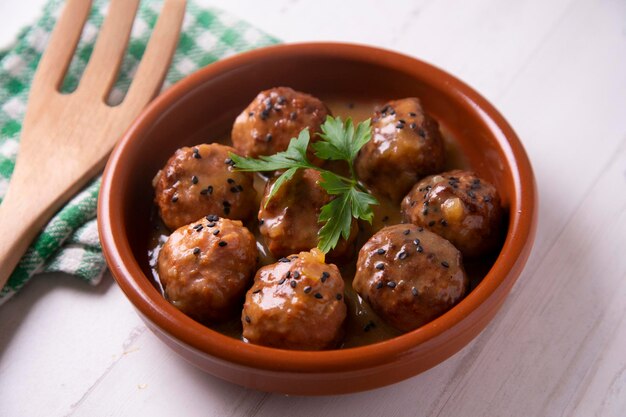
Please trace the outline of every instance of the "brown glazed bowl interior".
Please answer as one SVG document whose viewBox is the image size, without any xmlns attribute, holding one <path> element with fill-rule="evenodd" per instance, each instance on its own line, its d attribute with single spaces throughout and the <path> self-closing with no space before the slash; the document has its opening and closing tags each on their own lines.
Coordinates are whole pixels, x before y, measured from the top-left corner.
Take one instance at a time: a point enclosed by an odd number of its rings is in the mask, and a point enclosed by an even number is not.
<svg viewBox="0 0 626 417">
<path fill-rule="evenodd" d="M 397 382 L 431 368 L 455 353 L 477 336 L 497 312 L 525 264 L 533 242 L 536 222 L 536 192 L 532 170 L 526 154 L 515 133 L 495 108 L 471 88 L 450 75 L 419 60 L 388 51 L 364 46 L 328 43 L 312 43 L 275 46 L 238 55 L 213 64 L 180 81 L 155 100 L 134 123 L 113 152 L 104 174 L 98 212 L 99 229 L 105 255 L 115 279 L 151 330 L 169 346 L 194 365 L 218 377 L 251 388 L 289 394 L 312 395 L 337 394 L 366 390 Z M 463 301 L 442 316 L 418 329 L 386 341 L 362 347 L 316 352 L 282 350 L 248 344 L 213 331 L 188 317 L 169 304 L 152 285 L 146 248 L 151 226 L 149 218 L 153 196 L 151 179 L 178 147 L 212 141 L 228 134 L 235 118 L 260 91 L 277 86 L 286 86 L 321 97 L 379 98 L 385 100 L 413 96 L 420 97 L 425 108 L 456 138 L 472 169 L 497 187 L 509 216 L 505 242 L 496 261 L 482 281 Z"/>
</svg>

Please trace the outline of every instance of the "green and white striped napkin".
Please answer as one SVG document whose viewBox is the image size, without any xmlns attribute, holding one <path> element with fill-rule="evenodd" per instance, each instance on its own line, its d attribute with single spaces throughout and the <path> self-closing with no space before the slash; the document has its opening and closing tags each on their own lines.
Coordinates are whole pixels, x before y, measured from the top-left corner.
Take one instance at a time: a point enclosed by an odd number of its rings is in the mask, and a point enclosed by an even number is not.
<svg viewBox="0 0 626 417">
<path fill-rule="evenodd" d="M 99 242 L 95 219 L 96 205 L 100 182 L 99 178 L 93 181 L 54 216 L 25 254 L 6 285 L 0 292 L 0 304 L 6 301 L 26 284 L 36 273 L 58 271 L 72 274 L 94 285 L 99 282 L 106 268 Z M 27 104 L 28 90 L 37 65 L 63 4 L 63 0 L 50 0 L 45 7 L 42 16 L 34 25 L 23 30 L 10 50 L 0 51 L 0 201 L 6 192 L 19 148 L 20 130 Z M 164 88 L 200 68 L 220 59 L 242 51 L 277 43 L 276 39 L 219 10 L 202 8 L 189 1 L 178 47 L 165 82 Z M 111 94 L 111 102 L 120 102 L 142 55 L 160 11 L 162 1 L 143 0 L 133 27 L 126 58 L 120 72 L 119 79 Z M 83 30 L 82 36 L 61 91 L 71 91 L 76 88 L 78 81 L 91 53 L 109 2 L 105 0 L 95 0 L 90 16 Z"/>
</svg>

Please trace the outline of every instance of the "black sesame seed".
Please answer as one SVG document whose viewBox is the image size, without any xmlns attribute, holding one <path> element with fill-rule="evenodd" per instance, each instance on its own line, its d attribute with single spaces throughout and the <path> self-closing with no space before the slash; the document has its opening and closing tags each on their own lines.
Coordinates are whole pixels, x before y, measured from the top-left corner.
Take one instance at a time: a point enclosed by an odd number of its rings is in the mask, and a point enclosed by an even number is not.
<svg viewBox="0 0 626 417">
<path fill-rule="evenodd" d="M 227 242 L 225 241 L 219 241 L 218 245 L 221 247 L 223 247 L 227 246 Z"/>
<path fill-rule="evenodd" d="M 410 229 L 406 229 L 403 233 L 405 235 L 411 234 L 410 233 Z"/>
<path fill-rule="evenodd" d="M 392 289 L 396 287 L 396 282 L 392 281 L 387 282 L 387 287 L 392 288 Z"/>
<path fill-rule="evenodd" d="M 224 163 L 228 165 L 231 165 L 235 162 L 230 158 L 226 158 L 224 161 Z"/>
<path fill-rule="evenodd" d="M 419 246 L 420 242 L 420 239 L 414 239 L 413 242 L 416 246 Z"/>
<path fill-rule="evenodd" d="M 259 222 L 259 225 L 263 225 L 264 224 L 264 220 L 262 218 Z"/>
<path fill-rule="evenodd" d="M 418 230 L 418 232 L 423 232 L 424 228 L 423 227 L 419 227 Z"/>
<path fill-rule="evenodd" d="M 245 319 L 246 323 L 251 323 L 251 320 L 249 316 L 245 316 Z"/>
<path fill-rule="evenodd" d="M 449 266 L 448 262 L 444 261 L 442 261 L 441 264 L 443 267 L 448 268 L 449 268 Z"/>
<path fill-rule="evenodd" d="M 230 207 L 231 205 L 231 203 L 229 201 L 225 200 L 223 202 L 223 206 L 226 207 Z"/>
<path fill-rule="evenodd" d="M 389 113 L 391 115 L 395 115 L 396 113 L 396 111 L 392 108 L 390 108 Z"/>
<path fill-rule="evenodd" d="M 285 263 L 289 263 L 291 261 L 287 258 L 283 257 L 284 258 L 281 258 L 277 261 Z"/>
<path fill-rule="evenodd" d="M 298 271 L 294 271 L 293 274 L 294 279 L 299 279 L 300 277 L 300 272 Z"/>
<path fill-rule="evenodd" d="M 209 227 L 210 228 L 215 227 L 216 223 L 212 221 L 208 223 L 207 222 L 207 227 Z"/>
<path fill-rule="evenodd" d="M 424 208 L 422 212 L 423 215 L 428 215 L 428 208 Z"/>
<path fill-rule="evenodd" d="M 260 119 L 261 118 L 263 120 L 267 120 L 268 116 L 269 118 L 270 109 L 266 108 L 261 113 Z"/>
<path fill-rule="evenodd" d="M 272 139 L 272 135 L 268 133 L 265 138 L 265 140 L 266 142 L 270 142 Z"/>
<path fill-rule="evenodd" d="M 228 178 L 227 181 L 229 184 L 234 184 L 235 182 L 236 181 L 232 178 Z"/>
<path fill-rule="evenodd" d="M 199 231 L 203 229 L 203 225 L 202 224 L 198 224 L 194 226 L 193 225 L 193 229 L 196 229 L 194 230 Z"/>
<path fill-rule="evenodd" d="M 343 298 L 342 294 L 337 293 L 335 298 L 338 300 L 341 300 Z"/>
<path fill-rule="evenodd" d="M 293 280 L 290 282 L 290 286 L 293 288 L 296 288 L 297 284 L 297 282 Z"/>
<path fill-rule="evenodd" d="M 254 111 L 253 113 L 252 111 L 248 113 L 249 118 L 250 117 L 253 117 L 254 115 Z"/>
<path fill-rule="evenodd" d="M 381 289 L 383 286 L 384 285 L 382 281 L 378 281 L 377 286 L 376 284 L 376 289 Z"/>
<path fill-rule="evenodd" d="M 297 117 L 297 113 L 294 111 L 295 112 L 291 112 L 289 116 L 290 120 L 295 121 Z"/>
<path fill-rule="evenodd" d="M 179 198 L 178 197 L 177 195 L 174 195 L 171 199 L 172 202 L 175 203 L 177 202 Z"/>
<path fill-rule="evenodd" d="M 200 253 L 200 249 L 201 248 L 197 247 L 193 249 L 193 254 L 198 255 Z"/>
<path fill-rule="evenodd" d="M 377 249 L 376 253 L 379 255 L 382 255 L 386 253 L 386 250 L 382 248 L 378 248 L 380 249 Z"/>
<path fill-rule="evenodd" d="M 398 129 L 403 129 L 405 125 L 402 123 L 397 123 L 395 127 Z"/>
<path fill-rule="evenodd" d="M 385 105 L 380 111 L 381 113 L 385 113 L 389 110 L 390 106 L 389 105 Z"/>
<path fill-rule="evenodd" d="M 364 332 L 368 332 L 371 329 L 377 326 L 376 325 L 373 321 L 369 321 L 363 328 Z"/>
<path fill-rule="evenodd" d="M 251 293 L 255 294 L 259 293 L 263 290 L 259 288 L 259 289 L 256 290 Z"/>
<path fill-rule="evenodd" d="M 291 271 L 287 271 L 286 276 L 286 278 L 290 278 L 291 276 Z"/>
<path fill-rule="evenodd" d="M 426 135 L 425 131 L 421 128 L 419 128 L 417 132 L 420 137 L 425 138 L 426 136 Z"/>
<path fill-rule="evenodd" d="M 219 216 L 215 215 L 207 215 L 206 217 L 207 221 L 214 222 L 218 221 L 219 220 Z"/>
<path fill-rule="evenodd" d="M 431 220 L 428 224 L 429 227 L 432 227 L 436 222 L 433 220 Z"/>
<path fill-rule="evenodd" d="M 230 192 L 234 193 L 238 193 L 239 191 L 240 190 L 236 187 L 231 187 L 230 190 Z"/>
<path fill-rule="evenodd" d="M 485 196 L 484 198 L 484 202 L 489 202 L 491 201 L 491 197 L 489 196 Z"/>
<path fill-rule="evenodd" d="M 414 112 L 409 112 L 409 114 L 408 112 L 409 116 L 415 117 L 417 114 Z"/>
<path fill-rule="evenodd" d="M 412 123 L 408 126 L 412 129 L 415 129 L 417 127 L 416 123 Z"/>
<path fill-rule="evenodd" d="M 286 98 L 283 96 L 279 96 L 277 102 L 277 103 L 282 105 L 283 104 L 286 102 Z"/>
<path fill-rule="evenodd" d="M 220 232 L 220 230 L 218 229 L 215 230 L 211 233 L 215 236 L 217 236 Z"/>
<path fill-rule="evenodd" d="M 414 287 L 412 287 L 411 291 L 414 296 L 417 296 L 418 294 L 418 292 L 416 288 Z"/>
<path fill-rule="evenodd" d="M 406 124 L 406 121 L 402 119 L 399 119 L 398 122 L 402 124 Z"/>
<path fill-rule="evenodd" d="M 193 175 L 191 179 L 192 184 L 197 184 L 198 182 L 198 177 L 194 175 Z"/>
<path fill-rule="evenodd" d="M 322 294 L 318 293 L 315 293 L 315 298 L 320 299 L 324 298 L 323 297 Z"/>
<path fill-rule="evenodd" d="M 307 293 L 311 292 L 312 288 L 311 286 L 306 286 L 303 291 L 305 292 L 303 293 Z"/>
<path fill-rule="evenodd" d="M 202 158 L 200 154 L 199 155 L 199 151 L 198 148 L 194 148 L 193 151 L 193 157 L 197 159 L 201 159 Z"/>
<path fill-rule="evenodd" d="M 398 254 L 398 259 L 403 260 L 407 258 L 408 257 L 408 253 L 405 251 L 403 251 Z"/>
<path fill-rule="evenodd" d="M 423 252 L 423 248 L 422 246 L 418 246 L 417 249 L 416 249 L 418 253 L 422 253 Z"/>
<path fill-rule="evenodd" d="M 321 278 L 321 282 L 324 283 L 330 276 L 331 275 L 327 272 L 325 270 L 322 274 Z"/>
<path fill-rule="evenodd" d="M 476 197 L 475 193 L 472 191 L 470 189 L 467 193 L 470 198 L 475 199 Z"/>
<path fill-rule="evenodd" d="M 446 227 L 448 224 L 446 220 L 445 219 L 441 219 L 440 222 L 442 226 Z"/>
<path fill-rule="evenodd" d="M 244 189 L 242 185 L 238 184 L 240 185 L 237 185 L 237 190 L 241 192 Z"/>
<path fill-rule="evenodd" d="M 383 263 L 379 263 L 375 265 L 375 268 L 378 270 L 384 270 L 385 266 Z"/>
<path fill-rule="evenodd" d="M 283 277 L 278 283 L 280 285 L 282 285 L 286 280 L 287 279 Z"/>
</svg>

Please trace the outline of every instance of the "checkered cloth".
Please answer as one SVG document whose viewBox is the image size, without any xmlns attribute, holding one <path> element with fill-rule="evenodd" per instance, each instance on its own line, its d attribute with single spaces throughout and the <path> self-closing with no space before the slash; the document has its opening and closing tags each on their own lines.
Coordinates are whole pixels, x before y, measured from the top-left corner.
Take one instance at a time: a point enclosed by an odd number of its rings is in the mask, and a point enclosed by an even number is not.
<svg viewBox="0 0 626 417">
<path fill-rule="evenodd" d="M 6 301 L 29 281 L 36 273 L 60 271 L 72 274 L 94 285 L 99 282 L 106 268 L 99 242 L 95 219 L 96 205 L 100 182 L 99 178 L 94 180 L 54 216 L 25 254 L 6 285 L 0 292 L 0 304 Z M 17 40 L 10 50 L 0 51 L 0 200 L 5 195 L 18 151 L 21 126 L 27 104 L 28 90 L 38 62 L 57 18 L 62 9 L 63 0 L 49 0 L 38 22 L 22 31 Z M 164 88 L 201 67 L 238 52 L 272 44 L 277 40 L 219 10 L 201 8 L 189 1 L 178 47 L 165 82 Z M 126 58 L 122 66 L 119 78 L 111 94 L 110 101 L 114 103 L 121 101 L 142 55 L 161 8 L 162 1 L 143 0 L 133 27 Z M 84 29 L 76 52 L 61 90 L 68 92 L 75 89 L 93 48 L 97 34 L 105 16 L 108 0 L 96 0 Z"/>
</svg>

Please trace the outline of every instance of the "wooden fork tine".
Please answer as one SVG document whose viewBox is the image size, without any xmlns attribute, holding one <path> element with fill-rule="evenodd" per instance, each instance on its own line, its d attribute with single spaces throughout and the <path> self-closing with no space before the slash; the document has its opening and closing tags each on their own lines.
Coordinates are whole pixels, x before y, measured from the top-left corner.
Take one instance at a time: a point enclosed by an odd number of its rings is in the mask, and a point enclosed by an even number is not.
<svg viewBox="0 0 626 417">
<path fill-rule="evenodd" d="M 158 93 L 168 69 L 177 45 L 181 26 L 185 14 L 186 0 L 166 0 L 141 61 L 125 98 L 120 107 L 120 111 L 134 112 L 141 109 Z"/>
<path fill-rule="evenodd" d="M 31 90 L 43 91 L 46 90 L 53 90 L 58 91 L 68 68 L 81 35 L 83 27 L 91 9 L 92 0 L 68 0 L 59 19 L 56 24 L 44 53 L 40 61 L 35 75 L 32 84 Z"/>
<path fill-rule="evenodd" d="M 92 54 L 86 67 L 82 78 L 79 84 L 77 92 L 84 92 L 90 96 L 97 94 L 106 99 L 116 78 L 125 53 L 136 12 L 139 4 L 139 0 L 112 0 L 109 6 L 108 13 L 99 34 Z"/>
</svg>

